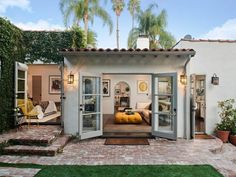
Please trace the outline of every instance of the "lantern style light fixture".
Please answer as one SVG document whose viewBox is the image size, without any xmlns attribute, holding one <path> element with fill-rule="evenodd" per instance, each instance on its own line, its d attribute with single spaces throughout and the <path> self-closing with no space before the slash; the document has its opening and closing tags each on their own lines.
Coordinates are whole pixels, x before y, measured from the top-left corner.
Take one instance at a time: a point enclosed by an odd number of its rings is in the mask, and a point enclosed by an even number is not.
<svg viewBox="0 0 236 177">
<path fill-rule="evenodd" d="M 219 77 L 214 73 L 211 79 L 211 83 L 214 85 L 219 85 Z"/>
<path fill-rule="evenodd" d="M 181 76 L 180 74 L 180 83 L 184 85 L 187 85 L 187 75 L 186 74 L 182 74 Z"/>
<path fill-rule="evenodd" d="M 67 83 L 69 84 L 73 84 L 74 82 L 74 73 L 73 75 L 71 71 L 70 74 L 69 73 Z"/>
</svg>

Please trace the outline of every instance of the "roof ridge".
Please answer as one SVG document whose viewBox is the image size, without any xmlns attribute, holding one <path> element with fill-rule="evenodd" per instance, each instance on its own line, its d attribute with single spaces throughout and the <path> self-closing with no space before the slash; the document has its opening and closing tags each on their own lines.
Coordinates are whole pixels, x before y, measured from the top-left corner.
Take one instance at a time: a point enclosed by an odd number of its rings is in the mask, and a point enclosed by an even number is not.
<svg viewBox="0 0 236 177">
<path fill-rule="evenodd" d="M 182 38 L 181 40 L 180 38 L 180 41 L 184 41 L 195 42 L 215 42 L 230 43 L 236 43 L 236 40 L 224 39 L 186 39 Z"/>
</svg>

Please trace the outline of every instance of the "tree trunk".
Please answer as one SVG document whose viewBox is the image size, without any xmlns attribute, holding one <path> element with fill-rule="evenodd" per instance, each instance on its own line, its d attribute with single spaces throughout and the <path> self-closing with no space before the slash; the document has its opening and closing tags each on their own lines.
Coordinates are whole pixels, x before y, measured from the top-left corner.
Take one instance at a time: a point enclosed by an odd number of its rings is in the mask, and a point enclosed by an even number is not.
<svg viewBox="0 0 236 177">
<path fill-rule="evenodd" d="M 117 44 L 117 49 L 119 49 L 119 16 L 117 14 L 117 20 L 116 18 L 117 22 L 117 32 L 116 36 Z"/>
<path fill-rule="evenodd" d="M 85 47 L 87 47 L 87 43 L 88 29 L 88 0 L 84 0 L 85 7 L 84 8 L 84 28 L 85 42 Z"/>
<path fill-rule="evenodd" d="M 134 15 L 132 15 L 132 31 L 134 28 Z"/>
</svg>

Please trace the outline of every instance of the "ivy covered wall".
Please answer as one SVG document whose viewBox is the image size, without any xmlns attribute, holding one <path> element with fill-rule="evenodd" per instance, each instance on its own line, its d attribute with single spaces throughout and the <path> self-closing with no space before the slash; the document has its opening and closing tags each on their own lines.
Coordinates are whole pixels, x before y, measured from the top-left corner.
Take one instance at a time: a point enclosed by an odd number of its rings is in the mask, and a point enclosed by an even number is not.
<svg viewBox="0 0 236 177">
<path fill-rule="evenodd" d="M 13 109 L 14 107 L 14 65 L 15 61 L 17 61 L 24 62 L 24 58 L 25 52 L 24 54 L 23 39 L 23 32 L 8 21 L 2 18 L 0 18 L 0 56 L 1 68 L 0 73 L 1 71 L 0 86 L 0 132 L 1 132 L 8 129 L 13 127 L 14 125 Z"/>
<path fill-rule="evenodd" d="M 0 73 L 0 133 L 4 131 L 14 127 L 14 119 L 13 115 L 14 101 L 14 67 L 15 61 L 30 63 L 39 60 L 43 61 L 45 63 L 51 63 L 49 62 L 59 63 L 63 60 L 63 56 L 59 53 L 59 49 L 64 48 L 69 48 L 74 47 L 83 48 L 85 43 L 83 31 L 78 28 L 68 31 L 57 32 L 39 31 L 23 31 L 19 29 L 13 25 L 7 20 L 0 17 Z"/>
</svg>

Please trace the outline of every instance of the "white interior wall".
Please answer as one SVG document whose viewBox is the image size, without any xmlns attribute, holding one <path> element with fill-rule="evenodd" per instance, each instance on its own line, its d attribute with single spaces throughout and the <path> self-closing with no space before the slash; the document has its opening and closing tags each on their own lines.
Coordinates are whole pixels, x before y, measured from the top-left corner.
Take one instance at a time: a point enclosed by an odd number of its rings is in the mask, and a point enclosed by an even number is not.
<svg viewBox="0 0 236 177">
<path fill-rule="evenodd" d="M 128 55 L 107 55 L 85 55 L 84 56 L 68 55 L 64 60 L 65 65 L 64 72 L 64 78 L 67 78 L 67 75 L 72 72 L 75 76 L 75 80 L 74 84 L 68 84 L 64 81 L 65 94 L 64 119 L 64 129 L 65 133 L 73 134 L 76 135 L 79 131 L 79 104 L 79 74 L 82 73 L 121 73 L 119 74 L 126 73 L 146 73 L 176 73 L 178 74 L 177 103 L 178 103 L 177 112 L 178 121 L 177 128 L 177 136 L 183 139 L 184 133 L 184 121 L 185 117 L 184 110 L 185 112 L 184 103 L 184 87 L 179 81 L 179 77 L 183 72 L 183 66 L 188 58 L 181 58 L 173 56 L 163 56 L 153 57 L 153 55 L 149 55 L 145 56 L 141 55 L 135 57 Z M 114 103 L 106 106 L 112 107 L 111 110 L 114 111 Z M 135 107 L 135 101 L 131 104 Z M 114 83 L 111 84 L 114 86 Z"/>
<path fill-rule="evenodd" d="M 222 42 L 197 42 L 181 41 L 175 48 L 192 48 L 196 51 L 196 55 L 192 59 L 190 63 L 190 74 L 206 75 L 206 133 L 212 134 L 216 126 L 216 123 L 220 121 L 218 114 L 219 110 L 217 106 L 217 102 L 231 98 L 236 99 L 236 83 L 235 79 L 236 63 L 236 43 Z M 215 72 L 219 78 L 219 85 L 211 85 L 211 78 Z"/>
<path fill-rule="evenodd" d="M 137 102 L 151 102 L 151 75 L 123 75 L 117 74 L 115 75 L 103 75 L 103 79 L 110 79 L 111 84 L 110 85 L 110 97 L 103 97 L 103 114 L 114 114 L 114 104 L 115 88 L 116 84 L 122 81 L 126 82 L 129 85 L 130 89 L 130 108 L 131 106 L 134 110 L 136 107 Z M 138 80 L 141 80 L 148 81 L 149 86 L 148 90 L 148 94 L 141 94 L 137 93 L 138 89 L 137 88 L 137 84 Z"/>
<path fill-rule="evenodd" d="M 49 94 L 49 76 L 52 75 L 61 75 L 59 68 L 59 66 L 55 64 L 29 64 L 28 67 L 28 94 L 31 98 L 32 96 L 32 76 L 42 76 L 42 101 L 47 101 L 51 100 L 56 102 L 60 102 L 60 94 Z"/>
</svg>

